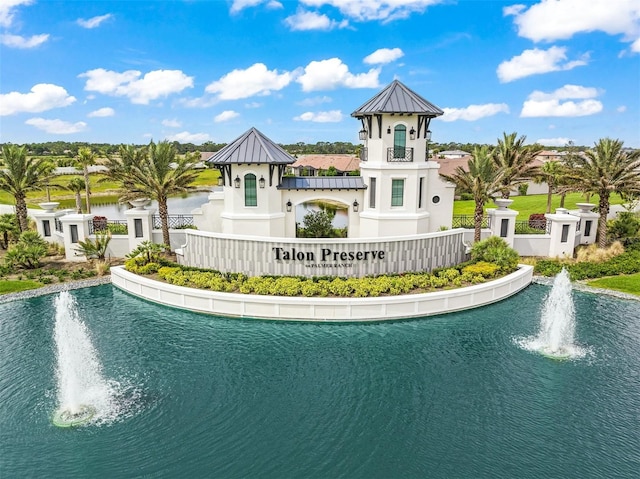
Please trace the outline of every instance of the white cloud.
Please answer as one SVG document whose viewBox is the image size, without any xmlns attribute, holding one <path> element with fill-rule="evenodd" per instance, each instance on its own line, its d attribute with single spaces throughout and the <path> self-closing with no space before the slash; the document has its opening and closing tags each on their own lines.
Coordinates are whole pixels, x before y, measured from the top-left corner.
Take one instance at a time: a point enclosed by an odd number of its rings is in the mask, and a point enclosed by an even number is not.
<svg viewBox="0 0 640 479">
<path fill-rule="evenodd" d="M 104 107 L 89 113 L 87 116 L 90 117 L 110 117 L 115 115 L 115 112 L 113 108 L 108 107 Z"/>
<path fill-rule="evenodd" d="M 9 27 L 13 24 L 14 11 L 15 7 L 23 5 L 30 5 L 34 0 L 0 0 L 0 26 L 5 27 Z"/>
<path fill-rule="evenodd" d="M 8 47 L 26 49 L 33 48 L 38 46 L 46 42 L 49 38 L 49 34 L 44 34 L 34 35 L 28 38 L 19 35 L 7 34 L 2 34 L 0 37 L 0 43 Z"/>
<path fill-rule="evenodd" d="M 165 137 L 170 142 L 177 141 L 181 143 L 189 143 L 200 144 L 207 141 L 211 139 L 208 133 L 189 133 L 188 130 Z"/>
<path fill-rule="evenodd" d="M 627 109 L 628 108 L 624 105 L 622 105 L 618 107 L 617 106 L 616 111 L 619 113 L 624 113 Z"/>
<path fill-rule="evenodd" d="M 343 113 L 339 110 L 332 110 L 330 111 L 310 112 L 306 112 L 294 118 L 294 120 L 299 121 L 308 121 L 321 123 L 334 122 L 340 122 L 343 118 Z"/>
<path fill-rule="evenodd" d="M 297 105 L 304 106 L 313 106 L 325 103 L 329 103 L 332 102 L 332 98 L 329 97 L 325 95 L 326 96 L 318 96 L 310 98 L 306 98 L 303 100 L 297 103 Z"/>
<path fill-rule="evenodd" d="M 301 3 L 311 7 L 318 8 L 322 7 L 326 5 L 338 8 L 341 13 L 347 17 L 359 21 L 369 21 L 374 20 L 389 21 L 401 18 L 406 18 L 413 13 L 423 13 L 428 6 L 444 2 L 441 0 L 301 0 Z"/>
<path fill-rule="evenodd" d="M 182 124 L 179 120 L 175 119 L 163 119 L 161 123 L 163 126 L 173 128 L 178 128 L 182 126 Z"/>
<path fill-rule="evenodd" d="M 536 143 L 546 146 L 565 146 L 571 141 L 573 141 L 569 138 L 563 137 L 559 137 L 555 138 L 543 138 L 536 140 Z"/>
<path fill-rule="evenodd" d="M 633 42 L 630 48 L 631 51 L 636 53 L 640 53 L 640 38 L 639 38 Z"/>
<path fill-rule="evenodd" d="M 245 8 L 254 7 L 258 5 L 267 3 L 273 3 L 271 2 L 267 2 L 264 0 L 233 0 L 232 7 L 231 5 L 230 13 L 234 14 L 238 13 Z M 274 3 L 279 3 L 278 1 Z"/>
<path fill-rule="evenodd" d="M 96 91 L 103 94 L 114 96 L 126 96 L 135 104 L 147 104 L 153 100 L 183 91 L 184 89 L 193 87 L 193 77 L 189 77 L 179 70 L 159 70 L 148 72 L 141 78 L 142 72 L 131 70 L 120 73 L 99 68 L 83 73 L 77 76 L 86 78 L 85 91 Z"/>
<path fill-rule="evenodd" d="M 263 104 L 259 102 L 250 102 L 243 105 L 248 109 L 252 109 L 259 108 L 263 106 Z"/>
<path fill-rule="evenodd" d="M 38 84 L 33 86 L 29 93 L 11 92 L 7 94 L 0 94 L 0 116 L 23 112 L 37 113 L 60 107 L 65 107 L 75 102 L 76 98 L 69 95 L 63 87 L 51 84 Z"/>
<path fill-rule="evenodd" d="M 72 123 L 58 119 L 54 119 L 50 120 L 42 118 L 32 118 L 25 121 L 25 124 L 33 126 L 50 134 L 71 134 L 81 132 L 85 130 L 88 125 L 84 122 L 80 122 Z"/>
<path fill-rule="evenodd" d="M 507 104 L 503 103 L 487 103 L 489 104 L 475 105 L 470 105 L 464 108 L 443 108 L 444 114 L 441 118 L 442 121 L 448 122 L 460 120 L 469 121 L 474 121 L 501 113 L 509 113 L 509 108 Z"/>
<path fill-rule="evenodd" d="M 552 41 L 560 39 L 568 39 L 577 33 L 599 31 L 612 35 L 623 35 L 626 41 L 633 41 L 637 39 L 640 32 L 640 2 L 636 0 L 588 0 L 543 0 L 529 7 L 517 6 L 522 8 L 507 7 L 502 11 L 506 15 L 513 15 L 519 36 L 536 41 Z"/>
<path fill-rule="evenodd" d="M 395 48 L 391 49 L 387 48 L 383 48 L 377 50 L 371 54 L 364 58 L 363 62 L 367 64 L 384 64 L 392 62 L 404 56 L 404 52 L 399 48 Z"/>
<path fill-rule="evenodd" d="M 330 19 L 327 15 L 309 11 L 299 10 L 297 13 L 284 19 L 285 24 L 293 31 L 322 30 L 328 31 L 337 28 L 344 28 L 348 26 L 348 22 L 346 21 L 338 22 Z"/>
<path fill-rule="evenodd" d="M 97 27 L 101 25 L 105 21 L 113 17 L 112 13 L 99 16 L 96 16 L 89 19 L 78 19 L 77 24 L 84 28 L 88 29 L 92 29 Z"/>
<path fill-rule="evenodd" d="M 600 93 L 597 88 L 578 86 L 580 85 L 566 85 L 550 93 L 539 91 L 532 92 L 524 103 L 520 116 L 523 117 L 565 117 L 588 116 L 602 111 L 603 107 L 601 102 L 592 98 L 597 97 Z"/>
<path fill-rule="evenodd" d="M 380 68 L 375 68 L 366 73 L 354 74 L 350 73 L 347 65 L 342 62 L 339 58 L 331 58 L 331 59 L 319 61 L 311 61 L 304 69 L 304 73 L 298 77 L 296 81 L 302 85 L 303 91 L 328 90 L 340 87 L 355 88 L 375 88 L 379 87 L 378 79 L 380 72 Z"/>
<path fill-rule="evenodd" d="M 232 110 L 227 110 L 222 112 L 214 117 L 214 122 L 218 123 L 228 121 L 241 115 L 237 112 Z"/>
<path fill-rule="evenodd" d="M 570 70 L 578 66 L 582 66 L 587 64 L 588 55 L 585 55 L 582 60 L 567 61 L 566 51 L 566 47 L 561 47 L 553 46 L 546 50 L 542 50 L 537 48 L 523 51 L 520 55 L 512 57 L 510 60 L 502 62 L 497 69 L 497 75 L 501 83 L 505 83 L 532 75 L 545 73 L 555 71 Z"/>
<path fill-rule="evenodd" d="M 262 63 L 257 63 L 244 70 L 238 69 L 234 70 L 208 85 L 204 91 L 216 94 L 220 100 L 232 100 L 246 98 L 256 95 L 268 95 L 273 91 L 278 91 L 287 86 L 292 80 L 295 75 L 291 72 L 286 72 L 280 73 L 276 70 L 268 70 L 266 66 Z"/>
</svg>

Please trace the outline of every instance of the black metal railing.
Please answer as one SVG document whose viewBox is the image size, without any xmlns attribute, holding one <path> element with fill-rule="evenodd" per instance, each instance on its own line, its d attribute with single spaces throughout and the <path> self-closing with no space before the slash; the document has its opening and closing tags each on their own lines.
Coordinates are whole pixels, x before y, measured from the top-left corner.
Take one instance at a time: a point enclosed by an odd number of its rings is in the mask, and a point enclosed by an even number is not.
<svg viewBox="0 0 640 479">
<path fill-rule="evenodd" d="M 91 219 L 88 224 L 89 230 L 89 234 L 94 234 L 98 232 L 109 232 L 113 235 L 128 235 L 128 229 L 127 220 L 109 220 L 104 217 L 94 217 L 92 221 Z"/>
<path fill-rule="evenodd" d="M 453 215 L 452 220 L 452 228 L 457 228 L 474 229 L 475 227 L 474 215 Z M 489 228 L 489 219 L 487 216 L 483 216 L 482 223 L 482 228 Z"/>
<path fill-rule="evenodd" d="M 359 157 L 360 161 L 362 161 L 364 162 L 368 160 L 368 148 L 366 147 L 362 147 L 360 151 Z"/>
<path fill-rule="evenodd" d="M 61 221 L 57 218 L 55 218 L 54 221 L 54 225 L 55 231 L 60 232 L 58 233 L 63 233 L 63 226 Z"/>
<path fill-rule="evenodd" d="M 405 148 L 391 147 L 387 149 L 387 162 L 413 162 L 413 148 Z"/>
<path fill-rule="evenodd" d="M 549 234 L 550 224 L 546 224 L 546 220 L 525 220 L 515 221 L 515 234 Z"/>
<path fill-rule="evenodd" d="M 194 227 L 194 219 L 192 215 L 168 215 L 168 225 L 170 229 L 181 229 L 190 228 Z M 161 229 L 161 220 L 159 215 L 153 215 L 153 229 Z"/>
</svg>

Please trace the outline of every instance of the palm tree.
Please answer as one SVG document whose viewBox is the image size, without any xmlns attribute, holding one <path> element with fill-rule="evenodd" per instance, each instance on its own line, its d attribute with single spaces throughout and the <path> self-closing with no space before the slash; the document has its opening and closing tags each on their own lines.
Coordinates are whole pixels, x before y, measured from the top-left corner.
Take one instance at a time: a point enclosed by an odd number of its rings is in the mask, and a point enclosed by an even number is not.
<svg viewBox="0 0 640 479">
<path fill-rule="evenodd" d="M 534 166 L 533 161 L 541 148 L 540 144 L 525 146 L 526 136 L 521 136 L 516 138 L 518 133 L 514 132 L 510 134 L 503 133 L 503 138 L 498 140 L 498 145 L 493 151 L 491 155 L 496 166 L 502 170 L 502 176 L 500 190 L 503 198 L 508 199 L 513 188 L 530 180 L 536 176 L 538 169 Z"/>
<path fill-rule="evenodd" d="M 575 182 L 575 189 L 585 192 L 599 195 L 598 245 L 602 248 L 606 247 L 607 233 L 607 216 L 609 212 L 611 193 L 616 192 L 628 195 L 640 194 L 640 150 L 629 152 L 622 151 L 623 141 L 604 138 L 598 141 L 593 149 L 588 150 L 582 155 L 576 155 L 573 159 L 575 167 L 570 174 L 570 178 Z"/>
<path fill-rule="evenodd" d="M 76 211 L 78 213 L 82 213 L 81 191 L 85 190 L 86 186 L 85 181 L 80 177 L 73 177 L 69 182 L 66 187 L 68 190 L 73 191 L 75 195 Z"/>
<path fill-rule="evenodd" d="M 558 186 L 562 184 L 567 171 L 563 164 L 558 161 L 546 161 L 539 169 L 538 176 L 533 180 L 537 182 L 546 182 L 548 187 L 547 200 L 546 213 L 551 213 L 552 197 L 557 191 Z"/>
<path fill-rule="evenodd" d="M 16 214 L 18 218 L 18 225 L 21 232 L 28 230 L 28 212 L 26 202 L 26 194 L 30 191 L 42 189 L 48 181 L 50 177 L 51 171 L 46 161 L 32 158 L 27 158 L 25 146 L 20 147 L 16 145 L 7 144 L 2 147 L 2 153 L 0 173 L 0 189 L 7 191 L 14 196 L 15 202 Z"/>
<path fill-rule="evenodd" d="M 183 157 L 178 157 L 176 147 L 165 140 L 156 144 L 152 142 L 144 149 L 137 151 L 130 147 L 121 147 L 119 156 L 110 158 L 108 164 L 109 171 L 107 176 L 120 182 L 125 193 L 120 197 L 121 201 L 125 201 L 144 197 L 157 200 L 164 244 L 169 248 L 170 244 L 168 217 L 167 198 L 172 195 L 198 190 L 192 183 L 197 177 L 197 173 L 192 168 L 195 162 L 199 160 L 199 154 L 188 154 Z"/>
<path fill-rule="evenodd" d="M 487 146 L 474 147 L 473 156 L 468 161 L 466 169 L 459 165 L 451 175 L 440 175 L 445 179 L 453 183 L 462 191 L 472 193 L 475 203 L 474 214 L 474 242 L 480 241 L 484 206 L 490 200 L 495 193 L 499 192 L 502 186 L 502 176 L 503 172 L 495 165 Z"/>
<path fill-rule="evenodd" d="M 89 147 L 79 147 L 76 159 L 82 168 L 84 177 L 85 189 L 86 213 L 91 213 L 90 198 L 90 183 L 88 167 L 95 164 L 96 156 Z"/>
</svg>

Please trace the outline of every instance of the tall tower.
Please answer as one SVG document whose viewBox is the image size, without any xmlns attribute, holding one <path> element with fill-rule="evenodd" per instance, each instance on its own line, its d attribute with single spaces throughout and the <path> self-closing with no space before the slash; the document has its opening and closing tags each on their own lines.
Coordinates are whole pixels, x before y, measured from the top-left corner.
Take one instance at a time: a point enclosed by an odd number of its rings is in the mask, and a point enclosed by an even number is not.
<svg viewBox="0 0 640 479">
<path fill-rule="evenodd" d="M 350 115 L 361 121 L 360 139 L 365 141 L 361 153 L 361 174 L 367 187 L 363 209 L 360 215 L 360 237 L 396 236 L 426 233 L 436 231 L 442 227 L 450 227 L 454 192 L 453 187 L 441 179 L 438 172 L 439 164 L 429 160 L 427 151 L 431 133 L 429 129 L 431 119 L 444 114 L 442 110 L 417 94 L 399 81 L 395 80 Z"/>
</svg>

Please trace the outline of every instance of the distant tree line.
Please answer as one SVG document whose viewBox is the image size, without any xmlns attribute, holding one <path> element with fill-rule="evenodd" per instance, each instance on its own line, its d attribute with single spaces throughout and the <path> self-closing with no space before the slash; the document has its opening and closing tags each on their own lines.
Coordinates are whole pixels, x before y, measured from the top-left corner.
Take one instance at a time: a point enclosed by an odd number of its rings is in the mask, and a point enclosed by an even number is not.
<svg viewBox="0 0 640 479">
<path fill-rule="evenodd" d="M 52 141 L 40 143 L 27 143 L 23 145 L 28 155 L 37 156 L 48 156 L 76 158 L 81 148 L 88 148 L 102 156 L 117 154 L 120 144 L 79 142 Z M 311 154 L 357 154 L 362 145 L 348 142 L 325 142 L 309 143 L 299 142 L 291 144 L 279 144 L 292 156 Z M 225 147 L 226 143 L 205 142 L 200 145 L 176 142 L 170 142 L 178 155 L 196 152 L 216 152 Z M 440 152 L 450 150 L 459 150 L 472 152 L 477 148 L 485 147 L 490 148 L 495 145 L 472 143 L 463 143 L 455 142 L 441 143 L 433 142 L 428 145 L 431 152 Z M 558 151 L 585 151 L 587 147 L 567 144 L 566 146 L 551 148 Z M 135 149 L 147 146 L 147 144 L 132 145 Z M 0 143 L 1 148 L 11 143 Z"/>
</svg>

